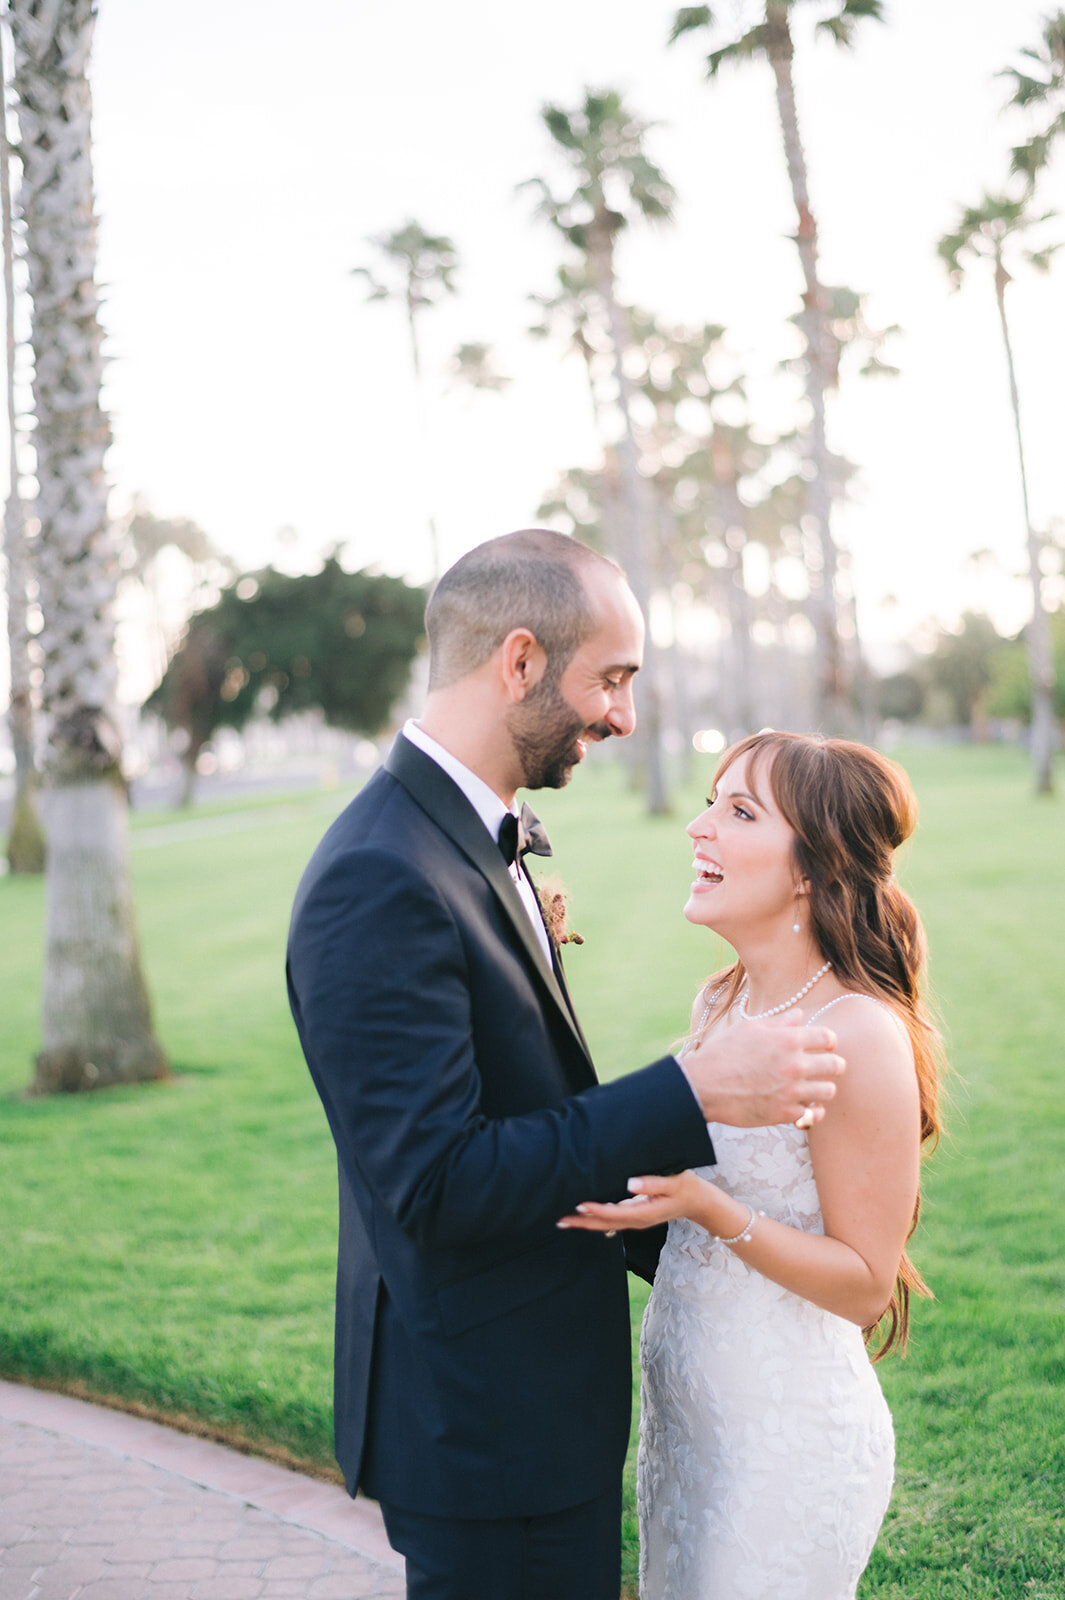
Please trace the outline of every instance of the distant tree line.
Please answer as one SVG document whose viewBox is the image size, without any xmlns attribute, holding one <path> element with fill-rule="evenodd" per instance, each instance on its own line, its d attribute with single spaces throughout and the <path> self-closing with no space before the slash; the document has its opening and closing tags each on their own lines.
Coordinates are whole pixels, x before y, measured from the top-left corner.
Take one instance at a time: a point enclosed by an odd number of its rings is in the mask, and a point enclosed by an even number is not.
<svg viewBox="0 0 1065 1600">
<path fill-rule="evenodd" d="M 975 739 L 987 738 L 996 726 L 1031 726 L 1035 713 L 1030 672 L 1027 629 L 1013 639 L 1002 637 L 986 614 L 966 612 L 957 629 L 941 630 L 930 652 L 913 658 L 909 665 L 880 679 L 875 686 L 879 717 L 934 727 L 951 726 L 967 730 Z M 1055 678 L 1051 702 L 1051 716 L 1059 731 L 1065 728 L 1065 609 L 1050 614 L 1049 629 Z"/>
</svg>

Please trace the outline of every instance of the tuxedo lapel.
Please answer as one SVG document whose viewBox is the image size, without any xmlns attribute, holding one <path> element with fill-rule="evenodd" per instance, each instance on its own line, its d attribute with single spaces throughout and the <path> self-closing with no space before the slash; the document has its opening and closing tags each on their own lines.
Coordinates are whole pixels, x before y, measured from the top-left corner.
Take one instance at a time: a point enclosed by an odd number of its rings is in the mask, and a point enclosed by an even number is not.
<svg viewBox="0 0 1065 1600">
<path fill-rule="evenodd" d="M 543 914 L 538 888 L 529 871 L 524 858 L 519 867 L 536 896 L 537 902 L 552 951 L 552 962 L 554 974 L 561 993 L 564 999 L 571 1023 L 581 1042 L 583 1048 L 590 1061 L 591 1056 L 567 985 L 560 950 L 552 939 Z"/>
<path fill-rule="evenodd" d="M 591 1066 L 587 1045 L 578 1024 L 561 973 L 549 965 L 525 907 L 499 849 L 472 806 L 452 779 L 428 756 L 400 734 L 383 765 L 484 876 L 503 907 L 527 957 Z"/>
</svg>

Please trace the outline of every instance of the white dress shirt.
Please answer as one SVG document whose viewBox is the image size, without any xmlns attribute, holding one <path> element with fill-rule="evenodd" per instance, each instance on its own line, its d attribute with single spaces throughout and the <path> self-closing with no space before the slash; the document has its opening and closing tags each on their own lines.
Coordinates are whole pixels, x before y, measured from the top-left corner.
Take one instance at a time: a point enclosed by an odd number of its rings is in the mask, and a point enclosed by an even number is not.
<svg viewBox="0 0 1065 1600">
<path fill-rule="evenodd" d="M 518 816 L 518 807 L 508 808 L 497 794 L 479 777 L 436 741 L 426 734 L 413 719 L 408 719 L 402 731 L 405 737 L 439 766 L 460 789 L 479 816 L 494 843 L 498 845 L 499 832 L 504 818 L 508 813 Z M 528 878 L 515 860 L 508 869 L 524 905 L 549 967 L 553 968 L 551 946 L 536 897 Z"/>
</svg>

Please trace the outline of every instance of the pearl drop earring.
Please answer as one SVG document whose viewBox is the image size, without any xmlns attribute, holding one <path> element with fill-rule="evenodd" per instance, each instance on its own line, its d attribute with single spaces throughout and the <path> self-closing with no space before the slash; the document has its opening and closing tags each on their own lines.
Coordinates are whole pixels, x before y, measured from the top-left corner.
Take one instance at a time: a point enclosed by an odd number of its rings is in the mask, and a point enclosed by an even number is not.
<svg viewBox="0 0 1065 1600">
<path fill-rule="evenodd" d="M 792 932 L 797 935 L 802 931 L 799 919 L 798 911 L 796 911 L 795 920 L 792 925 Z M 797 898 L 802 896 L 805 891 L 801 887 L 796 890 Z"/>
</svg>

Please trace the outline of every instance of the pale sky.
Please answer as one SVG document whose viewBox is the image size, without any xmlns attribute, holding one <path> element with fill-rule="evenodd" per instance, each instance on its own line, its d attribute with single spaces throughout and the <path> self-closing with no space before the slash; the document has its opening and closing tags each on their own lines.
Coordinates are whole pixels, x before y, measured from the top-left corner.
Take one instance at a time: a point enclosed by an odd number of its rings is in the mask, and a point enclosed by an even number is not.
<svg viewBox="0 0 1065 1600">
<path fill-rule="evenodd" d="M 675 226 L 626 235 L 618 251 L 622 295 L 673 320 L 724 322 L 753 370 L 765 370 L 785 349 L 782 325 L 799 303 L 794 223 L 768 66 L 755 62 L 706 84 L 699 36 L 665 46 L 674 5 L 654 0 L 542 0 L 532 9 L 485 0 L 323 0 L 297 9 L 287 0 L 101 0 L 94 59 L 95 154 L 114 446 L 110 460 L 117 509 L 140 493 L 159 516 L 195 518 L 241 565 L 311 565 L 327 546 L 346 544 L 350 561 L 425 579 L 428 562 L 405 325 L 398 307 L 369 305 L 350 268 L 373 261 L 365 238 L 413 218 L 457 243 L 461 293 L 423 321 L 435 440 L 433 483 L 445 561 L 484 538 L 528 523 L 559 469 L 597 460 L 580 362 L 524 337 L 530 291 L 550 291 L 561 246 L 514 187 L 529 175 L 558 173 L 538 112 L 545 100 L 576 106 L 586 85 L 619 87 L 637 112 L 658 122 L 649 147 L 680 193 Z M 991 605 L 1004 628 L 1025 620 L 1024 593 L 998 573 L 976 578 L 964 558 L 987 546 L 1010 571 L 1024 567 L 1024 540 L 1005 372 L 990 283 L 981 271 L 953 294 L 933 249 L 962 206 L 1002 183 L 1015 130 L 998 114 L 1006 88 L 992 76 L 1035 39 L 1048 0 L 887 0 L 888 26 L 865 25 L 850 55 L 798 29 L 797 85 L 825 278 L 869 293 L 872 320 L 903 325 L 898 381 L 848 386 L 830 418 L 831 442 L 861 466 L 861 502 L 839 519 L 839 534 L 852 551 L 866 635 L 885 639 L 932 613 L 951 618 L 965 605 Z M 1036 525 L 1065 514 L 1062 473 L 1065 255 L 1050 279 L 1017 281 L 1011 306 Z M 515 382 L 503 398 L 449 392 L 443 368 L 459 342 L 489 341 Z M 1065 161 L 1060 159 L 1043 204 L 1065 210 Z"/>
</svg>

